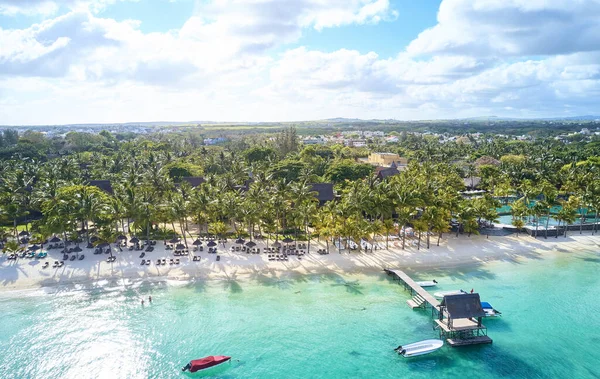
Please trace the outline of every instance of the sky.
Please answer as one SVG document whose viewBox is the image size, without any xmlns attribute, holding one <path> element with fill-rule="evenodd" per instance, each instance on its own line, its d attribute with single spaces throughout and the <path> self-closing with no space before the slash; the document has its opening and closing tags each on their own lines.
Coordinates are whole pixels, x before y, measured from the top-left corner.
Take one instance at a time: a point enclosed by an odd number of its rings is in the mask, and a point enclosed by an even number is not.
<svg viewBox="0 0 600 379">
<path fill-rule="evenodd" d="M 370 119 L 427 120 L 487 116 L 533 118 L 600 114 L 600 0 L 0 0 L 0 125 L 34 125 L 160 121 L 299 121 L 340 117 Z"/>
</svg>

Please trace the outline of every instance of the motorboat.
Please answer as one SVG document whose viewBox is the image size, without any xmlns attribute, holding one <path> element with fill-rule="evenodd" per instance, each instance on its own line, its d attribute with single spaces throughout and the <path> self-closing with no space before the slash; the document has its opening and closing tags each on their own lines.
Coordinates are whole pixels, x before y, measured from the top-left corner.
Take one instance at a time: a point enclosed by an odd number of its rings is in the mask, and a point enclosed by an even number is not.
<svg viewBox="0 0 600 379">
<path fill-rule="evenodd" d="M 441 348 L 444 344 L 442 340 L 436 339 L 431 339 L 429 340 L 425 340 L 405 345 L 402 345 L 395 349 L 399 354 L 405 357 L 410 357 L 422 355 L 426 354 L 431 353 Z"/>
<path fill-rule="evenodd" d="M 190 361 L 187 365 L 182 368 L 182 371 L 188 371 L 192 373 L 219 365 L 223 363 L 231 360 L 231 356 L 208 356 L 203 358 L 197 359 Z"/>
<path fill-rule="evenodd" d="M 468 292 L 466 292 L 461 289 L 459 290 L 445 291 L 435 292 L 434 295 L 437 298 L 443 298 L 444 296 L 457 295 L 461 294 L 465 294 Z"/>
<path fill-rule="evenodd" d="M 502 313 L 499 311 L 493 308 L 493 307 L 490 303 L 486 302 L 481 302 L 481 304 L 482 308 L 486 315 L 485 317 L 496 317 L 501 316 Z"/>
<path fill-rule="evenodd" d="M 436 286 L 438 282 L 434 279 L 435 280 L 427 281 L 417 281 L 416 284 L 422 287 L 432 287 Z"/>
</svg>

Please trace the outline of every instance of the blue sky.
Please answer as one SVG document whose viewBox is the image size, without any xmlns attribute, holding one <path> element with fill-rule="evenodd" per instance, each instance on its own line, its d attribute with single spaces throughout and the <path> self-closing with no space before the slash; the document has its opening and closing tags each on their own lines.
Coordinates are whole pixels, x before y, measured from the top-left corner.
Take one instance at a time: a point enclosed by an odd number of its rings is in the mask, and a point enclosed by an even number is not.
<svg viewBox="0 0 600 379">
<path fill-rule="evenodd" d="M 0 124 L 43 124 L 172 120 L 281 121 L 345 117 L 415 119 L 453 118 L 489 115 L 516 117 L 568 116 L 600 113 L 600 0 L 161 0 L 0 0 Z"/>
</svg>

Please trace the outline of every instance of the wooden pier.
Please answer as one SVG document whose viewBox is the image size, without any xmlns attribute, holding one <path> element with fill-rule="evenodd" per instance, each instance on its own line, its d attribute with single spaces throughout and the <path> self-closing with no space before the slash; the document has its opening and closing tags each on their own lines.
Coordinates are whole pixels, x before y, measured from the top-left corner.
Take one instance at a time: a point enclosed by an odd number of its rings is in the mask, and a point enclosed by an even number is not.
<svg viewBox="0 0 600 379">
<path fill-rule="evenodd" d="M 404 285 L 405 289 L 410 290 L 411 294 L 414 298 L 407 300 L 407 304 L 412 308 L 425 308 L 428 306 L 435 310 L 439 310 L 440 302 L 428 292 L 419 285 L 409 276 L 401 270 L 384 269 L 387 274 L 393 276 L 397 280 L 401 281 Z"/>
<path fill-rule="evenodd" d="M 412 298 L 406 301 L 412 309 L 432 307 L 432 317 L 437 314 L 434 324 L 434 329 L 439 331 L 440 339 L 446 339 L 447 343 L 452 347 L 478 344 L 488 344 L 492 343 L 492 339 L 487 336 L 487 328 L 481 323 L 482 317 L 486 315 L 481 307 L 481 303 L 478 294 L 470 294 L 445 296 L 442 302 L 439 301 L 419 285 L 409 276 L 401 270 L 393 269 L 385 269 L 384 271 L 395 279 L 403 283 L 404 287 L 411 292 Z"/>
</svg>

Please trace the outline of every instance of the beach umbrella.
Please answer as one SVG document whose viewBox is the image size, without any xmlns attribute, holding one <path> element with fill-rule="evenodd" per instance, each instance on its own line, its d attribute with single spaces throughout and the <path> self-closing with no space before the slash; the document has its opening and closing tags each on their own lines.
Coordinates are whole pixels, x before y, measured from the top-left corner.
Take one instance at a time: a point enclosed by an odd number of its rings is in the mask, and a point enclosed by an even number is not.
<svg viewBox="0 0 600 379">
<path fill-rule="evenodd" d="M 241 238 L 238 239 L 234 242 L 237 244 L 244 244 L 245 242 L 245 240 Z"/>
<path fill-rule="evenodd" d="M 22 238 L 20 241 L 21 244 L 26 244 L 28 241 L 28 239 L 26 238 Z"/>
<path fill-rule="evenodd" d="M 32 245 L 34 246 L 29 247 L 30 250 L 35 251 L 40 249 L 40 246 L 36 245 Z"/>
<path fill-rule="evenodd" d="M 281 247 L 281 243 L 277 241 L 274 243 L 273 242 L 273 246 L 276 247 Z"/>
<path fill-rule="evenodd" d="M 101 243 L 98 245 L 97 246 L 101 248 L 109 247 L 109 243 L 105 242 Z"/>
<path fill-rule="evenodd" d="M 132 243 L 136 244 L 139 243 L 139 239 L 136 237 L 132 237 L 134 238 L 131 238 L 129 242 Z"/>
<path fill-rule="evenodd" d="M 61 241 L 61 239 L 59 237 L 55 236 L 48 242 L 53 243 L 57 243 Z"/>
<path fill-rule="evenodd" d="M 30 233 L 24 230 L 20 232 L 19 235 L 21 237 L 28 236 L 29 234 Z"/>
<path fill-rule="evenodd" d="M 127 240 L 127 237 L 124 235 L 119 235 L 117 238 L 117 240 L 121 241 L 126 240 Z"/>
<path fill-rule="evenodd" d="M 212 247 L 217 246 L 217 243 L 214 241 L 209 241 L 207 244 L 208 247 Z"/>
<path fill-rule="evenodd" d="M 194 246 L 201 246 L 202 244 L 202 242 L 198 239 L 196 239 L 193 243 Z"/>
<path fill-rule="evenodd" d="M 91 243 L 98 241 L 99 238 L 97 236 L 93 236 L 90 238 L 90 242 L 93 242 Z"/>
<path fill-rule="evenodd" d="M 256 246 L 256 243 L 252 241 L 247 241 L 249 242 L 246 242 L 245 246 L 246 244 L 246 246 L 251 248 Z"/>
<path fill-rule="evenodd" d="M 291 238 L 287 237 L 283 239 L 282 242 L 287 243 L 291 243 L 295 241 Z"/>
<path fill-rule="evenodd" d="M 78 246 L 76 246 L 72 251 L 76 253 L 81 252 L 82 252 L 82 249 Z"/>
<path fill-rule="evenodd" d="M 174 244 L 180 241 L 181 240 L 177 237 L 173 237 L 175 238 L 172 238 L 169 242 L 173 244 Z"/>
<path fill-rule="evenodd" d="M 177 244 L 176 246 L 176 250 L 183 250 L 185 249 L 185 245 L 183 244 Z"/>
</svg>

